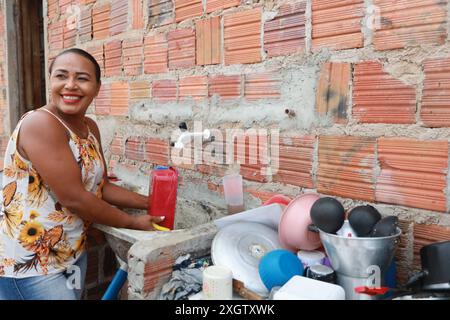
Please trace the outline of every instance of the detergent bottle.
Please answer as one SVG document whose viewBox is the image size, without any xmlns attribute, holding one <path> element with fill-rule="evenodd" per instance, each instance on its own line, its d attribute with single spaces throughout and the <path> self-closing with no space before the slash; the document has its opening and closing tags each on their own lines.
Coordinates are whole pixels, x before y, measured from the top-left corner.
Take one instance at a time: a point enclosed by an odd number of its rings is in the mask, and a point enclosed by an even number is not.
<svg viewBox="0 0 450 320">
<path fill-rule="evenodd" d="M 176 169 L 172 167 L 158 166 L 151 173 L 150 187 L 151 193 L 148 199 L 151 199 L 151 203 L 148 208 L 148 213 L 152 216 L 163 216 L 166 218 L 158 224 L 163 227 L 173 230 L 174 226 L 178 181 L 178 173 Z"/>
</svg>

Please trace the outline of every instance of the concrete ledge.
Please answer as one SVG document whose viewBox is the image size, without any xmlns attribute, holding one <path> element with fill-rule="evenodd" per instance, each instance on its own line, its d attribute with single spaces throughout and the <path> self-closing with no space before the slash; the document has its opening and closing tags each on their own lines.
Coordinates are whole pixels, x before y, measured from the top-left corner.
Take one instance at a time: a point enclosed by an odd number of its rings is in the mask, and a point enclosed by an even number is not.
<svg viewBox="0 0 450 320">
<path fill-rule="evenodd" d="M 212 241 L 218 230 L 214 223 L 208 223 L 189 229 L 177 230 L 163 234 L 159 237 L 153 239 L 138 241 L 131 247 L 128 253 L 128 298 L 131 300 L 155 300 L 159 298 L 160 291 L 165 283 L 170 279 L 174 262 L 179 256 L 190 253 L 192 257 L 197 257 L 209 254 Z"/>
</svg>

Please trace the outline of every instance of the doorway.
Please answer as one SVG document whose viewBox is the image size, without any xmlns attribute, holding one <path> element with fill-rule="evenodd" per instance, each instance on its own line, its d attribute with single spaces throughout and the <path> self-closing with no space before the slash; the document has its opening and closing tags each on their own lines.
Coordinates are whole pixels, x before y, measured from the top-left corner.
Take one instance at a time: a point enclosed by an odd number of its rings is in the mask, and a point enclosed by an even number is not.
<svg viewBox="0 0 450 320">
<path fill-rule="evenodd" d="M 9 102 L 10 124 L 12 130 L 23 114 L 31 110 L 41 107 L 46 103 L 45 58 L 43 0 L 13 0 L 11 1 L 5 1 L 5 6 L 7 19 L 6 23 L 7 29 L 8 71 L 8 90 Z"/>
</svg>

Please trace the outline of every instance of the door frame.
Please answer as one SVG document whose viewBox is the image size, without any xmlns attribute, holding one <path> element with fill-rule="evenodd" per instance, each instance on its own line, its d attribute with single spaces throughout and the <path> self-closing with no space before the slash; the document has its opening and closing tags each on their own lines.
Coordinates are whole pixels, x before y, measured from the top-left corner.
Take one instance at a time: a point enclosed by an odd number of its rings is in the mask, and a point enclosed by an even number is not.
<svg viewBox="0 0 450 320">
<path fill-rule="evenodd" d="M 38 108 L 45 104 L 47 99 L 46 94 L 46 81 L 47 53 L 46 16 L 47 0 L 4 0 L 5 10 L 6 34 L 6 50 L 7 62 L 6 73 L 8 80 L 8 88 L 7 92 L 9 109 L 9 128 L 6 129 L 10 134 L 23 114 L 30 110 Z M 41 28 L 39 27 L 42 22 Z"/>
</svg>

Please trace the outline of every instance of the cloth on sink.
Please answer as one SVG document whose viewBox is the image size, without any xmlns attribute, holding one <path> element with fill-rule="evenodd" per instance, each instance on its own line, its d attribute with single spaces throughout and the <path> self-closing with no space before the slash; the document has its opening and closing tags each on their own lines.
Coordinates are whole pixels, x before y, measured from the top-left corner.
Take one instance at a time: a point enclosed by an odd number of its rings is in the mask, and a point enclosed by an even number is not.
<svg viewBox="0 0 450 320">
<path fill-rule="evenodd" d="M 173 267 L 173 270 L 171 278 L 162 288 L 159 299 L 164 300 L 187 300 L 190 295 L 200 292 L 202 290 L 203 274 L 203 270 L 212 264 L 211 258 L 210 256 L 202 257 L 195 259 L 191 258 L 190 253 L 177 258 Z"/>
</svg>

